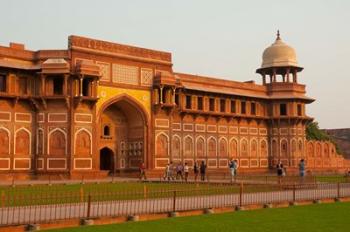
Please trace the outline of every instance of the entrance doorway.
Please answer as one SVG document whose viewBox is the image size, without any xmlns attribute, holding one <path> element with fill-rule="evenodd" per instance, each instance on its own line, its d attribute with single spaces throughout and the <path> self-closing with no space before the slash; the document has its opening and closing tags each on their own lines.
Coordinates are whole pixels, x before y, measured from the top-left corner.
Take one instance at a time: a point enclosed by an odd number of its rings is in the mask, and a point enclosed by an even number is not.
<svg viewBox="0 0 350 232">
<path fill-rule="evenodd" d="M 147 116 L 142 107 L 130 97 L 126 96 L 122 96 L 113 100 L 101 109 L 101 115 L 99 120 L 100 128 L 100 134 L 99 145 L 102 149 L 100 158 L 101 170 L 106 170 L 107 164 L 106 157 L 102 156 L 102 151 L 108 147 L 114 152 L 114 165 L 112 170 L 119 171 L 130 170 L 128 171 L 138 170 L 139 165 L 143 162 L 147 163 L 145 159 L 147 150 L 147 124 Z"/>
<path fill-rule="evenodd" d="M 106 170 L 113 171 L 114 169 L 114 161 L 113 156 L 114 154 L 112 150 L 106 147 L 104 147 L 104 148 L 100 150 L 100 170 Z"/>
</svg>

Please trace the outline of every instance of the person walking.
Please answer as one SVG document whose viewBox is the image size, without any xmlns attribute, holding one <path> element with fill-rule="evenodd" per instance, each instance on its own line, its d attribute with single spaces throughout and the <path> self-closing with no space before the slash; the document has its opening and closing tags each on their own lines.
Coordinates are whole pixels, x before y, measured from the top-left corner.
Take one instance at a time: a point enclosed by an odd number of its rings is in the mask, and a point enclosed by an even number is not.
<svg viewBox="0 0 350 232">
<path fill-rule="evenodd" d="M 234 160 L 235 164 L 235 168 L 234 170 L 235 178 L 237 176 L 238 164 L 238 160 Z"/>
<path fill-rule="evenodd" d="M 183 166 L 181 162 L 177 164 L 176 169 L 176 177 L 177 181 L 179 179 L 183 180 Z"/>
<path fill-rule="evenodd" d="M 164 180 L 166 180 L 170 181 L 171 175 L 171 173 L 170 164 L 168 163 L 165 168 L 164 178 L 163 176 Z"/>
<path fill-rule="evenodd" d="M 142 180 L 142 179 L 147 180 L 146 174 L 145 172 L 145 168 L 146 170 L 144 162 L 142 162 L 139 167 L 139 179 Z"/>
<path fill-rule="evenodd" d="M 184 178 L 186 183 L 188 181 L 189 171 L 189 167 L 187 163 L 188 162 L 185 162 L 184 171 Z"/>
<path fill-rule="evenodd" d="M 279 159 L 277 166 L 276 165 L 278 180 L 279 184 L 281 184 L 283 174 L 284 170 L 284 168 L 283 164 Z"/>
<path fill-rule="evenodd" d="M 171 160 L 169 167 L 169 180 L 174 180 L 174 174 L 175 176 L 174 172 L 175 173 L 174 169 L 176 169 L 176 168 L 172 161 Z"/>
<path fill-rule="evenodd" d="M 231 183 L 233 180 L 235 175 L 234 164 L 234 160 L 232 159 L 229 163 L 229 168 L 231 176 Z"/>
<path fill-rule="evenodd" d="M 231 175 L 231 183 L 235 178 L 236 174 L 237 170 L 236 172 L 237 168 L 237 164 L 236 160 L 231 160 L 229 164 L 229 167 Z"/>
<path fill-rule="evenodd" d="M 204 161 L 202 161 L 200 167 L 201 181 L 205 181 L 206 171 L 207 166 L 206 165 Z"/>
<path fill-rule="evenodd" d="M 199 171 L 199 167 L 197 161 L 194 162 L 193 170 L 194 174 L 194 179 L 196 183 L 198 177 Z"/>
<path fill-rule="evenodd" d="M 299 174 L 301 178 L 302 183 L 303 182 L 305 174 L 305 163 L 304 159 L 301 159 L 299 163 Z"/>
</svg>

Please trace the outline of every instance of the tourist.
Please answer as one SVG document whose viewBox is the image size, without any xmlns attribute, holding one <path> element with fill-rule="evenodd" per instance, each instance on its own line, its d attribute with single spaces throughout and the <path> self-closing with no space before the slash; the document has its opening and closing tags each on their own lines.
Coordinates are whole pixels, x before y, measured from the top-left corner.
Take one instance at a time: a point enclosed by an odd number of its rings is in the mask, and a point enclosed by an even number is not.
<svg viewBox="0 0 350 232">
<path fill-rule="evenodd" d="M 237 176 L 238 162 L 238 160 L 234 160 L 235 164 L 235 167 L 234 172 L 235 176 Z"/>
<path fill-rule="evenodd" d="M 301 159 L 299 163 L 299 174 L 301 178 L 302 176 L 302 179 L 305 175 L 305 163 L 304 159 Z"/>
<path fill-rule="evenodd" d="M 279 176 L 283 176 L 284 169 L 283 164 L 279 159 L 277 166 L 276 165 L 277 171 L 277 175 Z"/>
<path fill-rule="evenodd" d="M 174 180 L 174 174 L 176 170 L 175 171 L 176 168 L 172 161 L 171 160 L 169 167 L 169 179 Z"/>
<path fill-rule="evenodd" d="M 184 174 L 185 182 L 189 181 L 188 180 L 189 172 L 189 167 L 186 161 L 185 163 L 184 170 Z"/>
<path fill-rule="evenodd" d="M 350 170 L 348 171 L 347 172 L 345 176 L 347 177 L 350 177 Z"/>
<path fill-rule="evenodd" d="M 193 170 L 194 174 L 194 178 L 195 182 L 197 181 L 198 173 L 199 173 L 199 169 L 197 161 L 194 162 Z"/>
<path fill-rule="evenodd" d="M 164 180 L 166 180 L 170 181 L 171 175 L 171 173 L 170 164 L 168 163 L 165 168 L 164 178 L 163 176 Z"/>
<path fill-rule="evenodd" d="M 146 174 L 145 172 L 145 168 L 146 170 L 144 162 L 142 162 L 139 167 L 139 175 L 140 173 L 139 178 L 141 181 L 142 179 L 147 180 Z"/>
<path fill-rule="evenodd" d="M 233 159 L 229 162 L 229 166 L 231 177 L 231 182 L 232 182 L 235 176 L 235 165 L 236 165 L 234 160 Z"/>
<path fill-rule="evenodd" d="M 179 179 L 183 180 L 183 166 L 181 162 L 179 163 L 178 164 L 176 168 L 176 177 L 177 181 Z"/>
<path fill-rule="evenodd" d="M 204 161 L 202 161 L 200 167 L 201 181 L 205 181 L 206 169 L 207 167 Z"/>
<path fill-rule="evenodd" d="M 284 169 L 283 164 L 279 159 L 277 166 L 276 165 L 277 171 L 278 181 L 280 185 L 281 183 L 281 179 L 283 175 Z"/>
</svg>

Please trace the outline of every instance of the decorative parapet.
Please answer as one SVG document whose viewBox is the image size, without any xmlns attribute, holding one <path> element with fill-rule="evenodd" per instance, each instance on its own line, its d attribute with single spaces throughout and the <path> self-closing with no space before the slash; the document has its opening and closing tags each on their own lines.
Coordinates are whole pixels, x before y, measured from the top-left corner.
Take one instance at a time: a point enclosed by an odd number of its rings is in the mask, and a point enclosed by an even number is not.
<svg viewBox="0 0 350 232">
<path fill-rule="evenodd" d="M 335 145 L 332 142 L 326 141 L 309 140 L 306 142 L 305 157 L 308 168 L 312 168 L 335 169 L 333 170 L 350 168 L 350 160 L 345 159 L 343 155 L 337 153 Z"/>
<path fill-rule="evenodd" d="M 102 52 L 108 52 L 112 53 L 125 55 L 131 57 L 136 57 L 140 58 L 140 57 L 148 59 L 162 61 L 171 62 L 171 53 L 142 48 L 131 46 L 114 43 L 98 40 L 92 39 L 76 36 L 69 36 L 69 49 L 79 48 L 83 48 L 101 51 Z"/>
</svg>

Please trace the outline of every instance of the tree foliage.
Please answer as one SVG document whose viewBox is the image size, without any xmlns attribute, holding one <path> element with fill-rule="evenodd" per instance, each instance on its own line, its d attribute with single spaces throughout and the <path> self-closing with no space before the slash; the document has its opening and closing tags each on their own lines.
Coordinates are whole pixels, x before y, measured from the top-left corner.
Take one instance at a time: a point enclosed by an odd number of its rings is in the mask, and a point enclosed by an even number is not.
<svg viewBox="0 0 350 232">
<path fill-rule="evenodd" d="M 318 122 L 315 121 L 307 125 L 306 130 L 306 139 L 308 140 L 327 141 L 328 141 L 334 144 L 336 149 L 337 153 L 340 154 L 342 153 L 336 142 L 335 142 L 333 138 L 324 131 L 322 131 L 319 127 Z"/>
<path fill-rule="evenodd" d="M 307 140 L 327 141 L 331 141 L 332 140 L 330 136 L 325 132 L 320 129 L 318 123 L 319 122 L 313 122 L 309 124 L 308 124 L 306 128 L 306 136 Z"/>
</svg>

